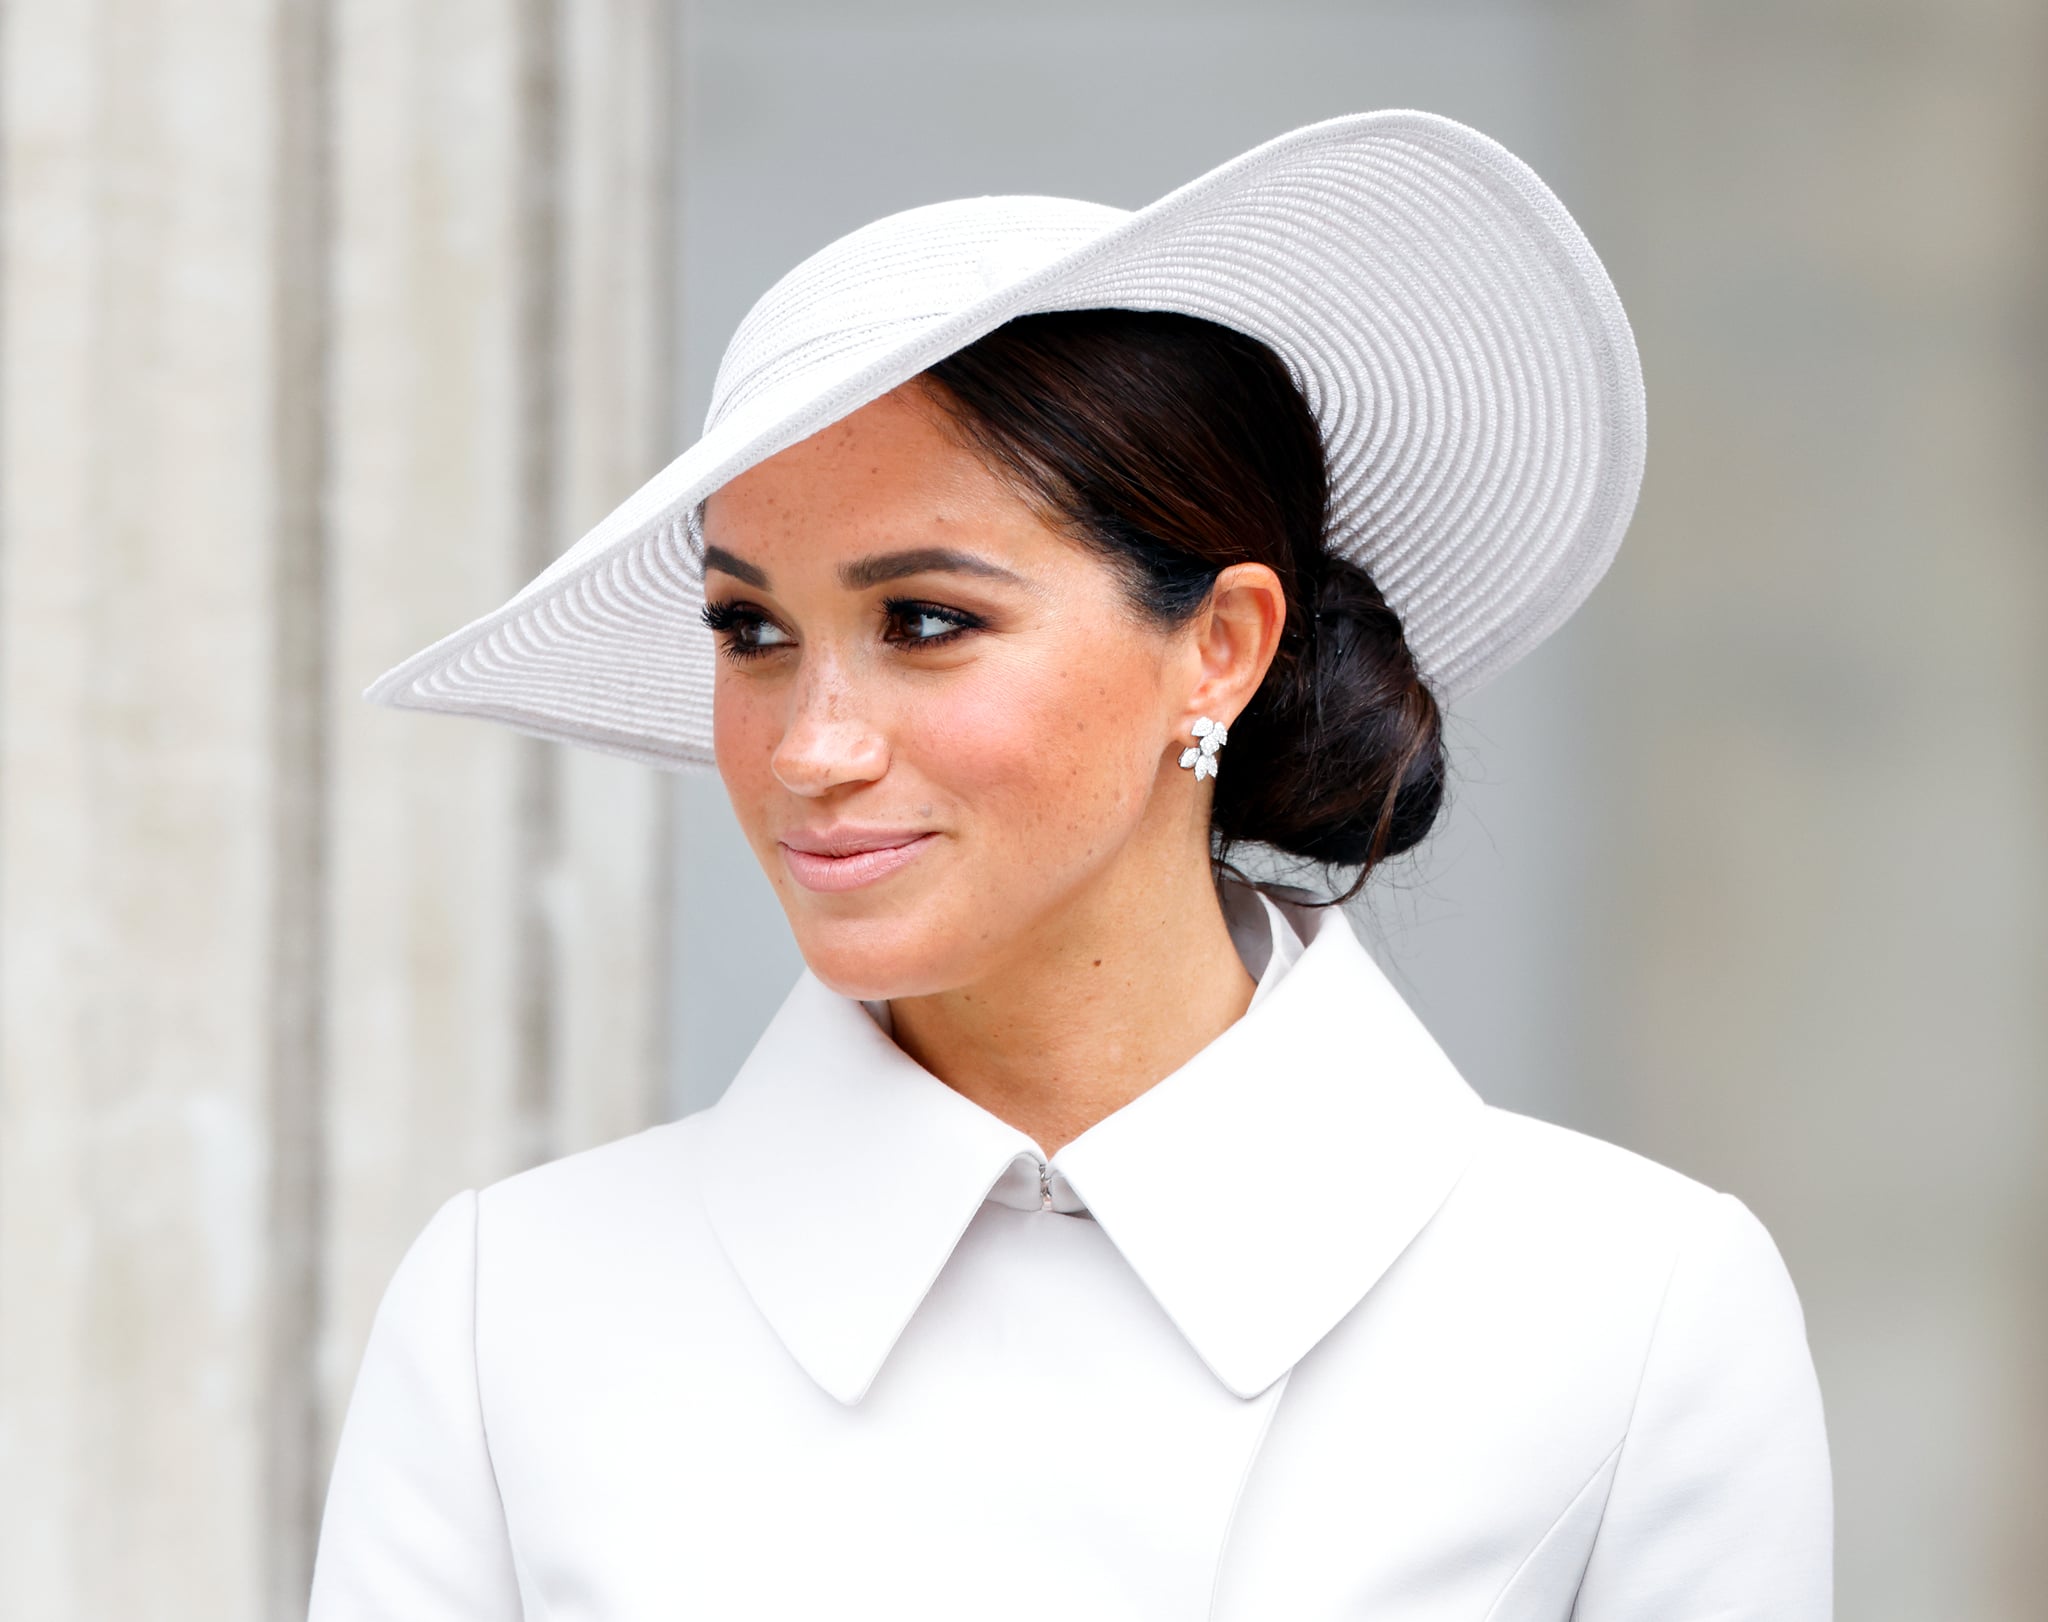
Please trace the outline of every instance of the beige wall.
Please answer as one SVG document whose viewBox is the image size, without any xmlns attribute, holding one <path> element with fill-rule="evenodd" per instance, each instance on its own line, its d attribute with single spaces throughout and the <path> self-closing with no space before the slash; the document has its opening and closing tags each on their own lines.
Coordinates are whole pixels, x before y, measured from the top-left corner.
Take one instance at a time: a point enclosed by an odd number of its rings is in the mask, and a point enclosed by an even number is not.
<svg viewBox="0 0 2048 1622">
<path fill-rule="evenodd" d="M 1595 628 L 1611 681 L 1598 694 L 1615 862 L 1603 910 L 1610 1015 L 1600 1028 L 1604 1131 L 1746 1196 L 1774 1231 L 1803 1290 L 1828 1409 L 1837 1474 L 1841 1615 L 1870 1621 L 2036 1617 L 2048 1584 L 2048 868 L 2048 99 L 2048 9 L 2011 0 L 1854 11 L 1806 3 L 1761 14 L 1719 6 L 1626 8 L 1608 47 L 1629 72 L 1614 111 L 1627 133 L 1601 159 L 1622 214 L 1653 415 L 1643 544 L 1626 557 Z"/>
</svg>

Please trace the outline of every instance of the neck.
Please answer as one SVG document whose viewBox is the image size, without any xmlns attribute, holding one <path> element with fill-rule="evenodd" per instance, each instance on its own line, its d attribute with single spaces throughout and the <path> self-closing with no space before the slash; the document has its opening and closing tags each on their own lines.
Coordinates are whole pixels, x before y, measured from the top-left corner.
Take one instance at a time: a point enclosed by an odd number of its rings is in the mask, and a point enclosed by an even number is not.
<svg viewBox="0 0 2048 1622">
<path fill-rule="evenodd" d="M 895 1040 L 908 1054 L 963 1095 L 1033 1138 L 1047 1156 L 1184 1064 L 1244 1013 L 1256 988 L 1235 949 L 1205 860 L 1144 876 L 1143 881 L 1097 885 L 1085 900 L 1044 923 L 997 972 L 972 986 L 891 1002 Z"/>
</svg>

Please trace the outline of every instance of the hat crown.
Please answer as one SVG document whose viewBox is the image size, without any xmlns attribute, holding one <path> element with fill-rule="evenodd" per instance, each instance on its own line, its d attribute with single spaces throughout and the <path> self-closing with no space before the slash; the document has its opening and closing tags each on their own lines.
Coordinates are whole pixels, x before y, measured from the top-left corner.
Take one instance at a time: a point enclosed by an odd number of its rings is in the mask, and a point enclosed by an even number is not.
<svg viewBox="0 0 2048 1622">
<path fill-rule="evenodd" d="M 721 360 L 704 429 L 707 433 L 735 415 L 773 408 L 768 403 L 786 395 L 805 396 L 850 375 L 919 332 L 1030 276 L 1128 218 L 1127 210 L 1072 199 L 1032 196 L 984 196 L 924 205 L 887 216 L 854 230 L 813 253 L 773 284 L 742 319 Z"/>
</svg>

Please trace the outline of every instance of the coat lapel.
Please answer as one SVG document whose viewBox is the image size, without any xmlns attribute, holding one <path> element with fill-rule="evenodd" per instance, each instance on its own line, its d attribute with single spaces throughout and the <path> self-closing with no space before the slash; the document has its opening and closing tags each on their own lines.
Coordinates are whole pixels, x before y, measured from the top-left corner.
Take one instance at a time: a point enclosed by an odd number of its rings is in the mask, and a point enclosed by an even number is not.
<svg viewBox="0 0 2048 1622">
<path fill-rule="evenodd" d="M 1065 1146 L 1052 1161 L 1214 1376 L 1245 1399 L 1266 1389 L 1354 1307 L 1446 1198 L 1474 1152 L 1482 1105 L 1335 910 L 1287 905 L 1283 913 L 1306 944 L 1244 1016 L 1184 1066 Z M 995 1182 L 1021 1161 L 1035 1177 L 1038 1148 L 1029 1137 L 955 1092 L 899 1050 L 859 1003 L 833 993 L 806 972 L 713 1112 L 702 1193 L 715 1234 L 764 1317 L 811 1378 L 843 1404 L 860 1401 Z"/>
<path fill-rule="evenodd" d="M 723 1097 L 712 1107 L 703 1193 L 713 1230 L 755 1302 L 792 1355 L 826 1391 L 843 1403 L 858 1403 L 993 1184 L 1015 1158 L 1037 1159 L 1030 1137 L 956 1093 L 897 1048 L 856 1001 L 838 996 L 806 971 Z"/>
<path fill-rule="evenodd" d="M 1309 945 L 1265 1001 L 1172 1075 L 1065 1146 L 1057 1161 L 1089 1210 L 1216 1377 L 1239 1397 L 1253 1397 L 1289 1369 L 1354 1307 L 1440 1207 L 1471 1159 L 1483 1106 L 1334 909 L 1289 908 Z"/>
</svg>

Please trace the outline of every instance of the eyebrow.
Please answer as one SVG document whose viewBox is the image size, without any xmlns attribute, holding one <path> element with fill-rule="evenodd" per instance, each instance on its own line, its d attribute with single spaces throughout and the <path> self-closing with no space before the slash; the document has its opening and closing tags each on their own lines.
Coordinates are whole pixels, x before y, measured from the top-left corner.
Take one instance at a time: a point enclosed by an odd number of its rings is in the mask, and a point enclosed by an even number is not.
<svg viewBox="0 0 2048 1622">
<path fill-rule="evenodd" d="M 838 571 L 841 583 L 850 589 L 863 589 L 911 575 L 934 572 L 950 572 L 1023 583 L 1020 577 L 1008 569 L 973 554 L 946 547 L 920 547 L 867 556 L 842 565 Z"/>
<path fill-rule="evenodd" d="M 871 555 L 842 565 L 837 572 L 843 586 L 857 591 L 911 575 L 931 572 L 964 574 L 1024 584 L 1022 578 L 1008 569 L 974 554 L 947 547 L 921 547 Z M 716 570 L 760 590 L 770 589 L 766 572 L 718 545 L 707 545 L 702 556 L 705 572 Z"/>
<path fill-rule="evenodd" d="M 717 545 L 705 545 L 703 556 L 703 567 L 706 572 L 714 570 L 727 574 L 758 589 L 768 589 L 768 578 L 764 571 Z"/>
</svg>

